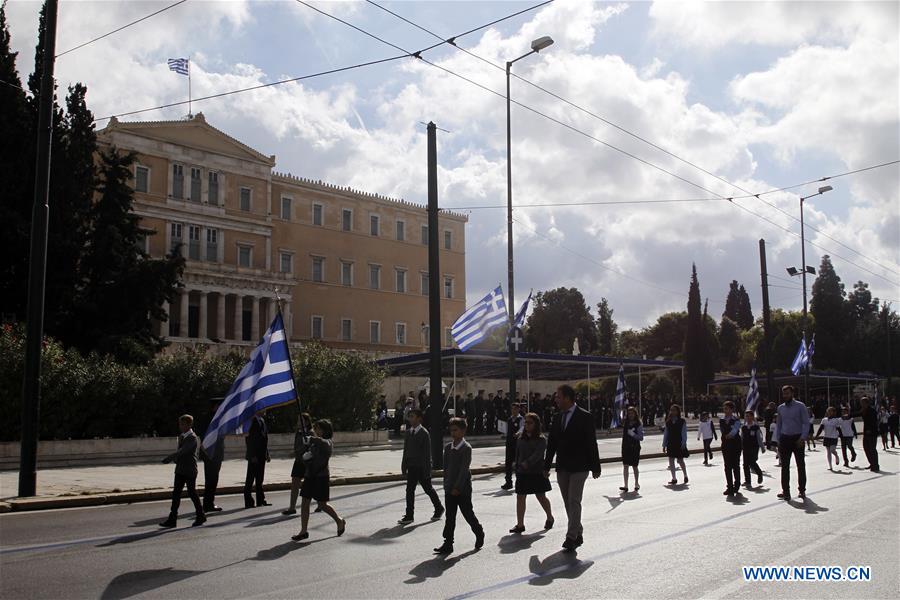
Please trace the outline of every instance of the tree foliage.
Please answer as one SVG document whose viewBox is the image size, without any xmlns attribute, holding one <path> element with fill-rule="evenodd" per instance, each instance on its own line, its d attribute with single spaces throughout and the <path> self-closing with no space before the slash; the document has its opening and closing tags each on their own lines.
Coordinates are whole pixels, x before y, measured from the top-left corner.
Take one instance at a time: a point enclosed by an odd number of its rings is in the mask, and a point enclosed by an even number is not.
<svg viewBox="0 0 900 600">
<path fill-rule="evenodd" d="M 707 382 L 706 373 L 707 366 L 706 345 L 706 329 L 704 325 L 704 317 L 702 313 L 700 289 L 696 266 L 692 264 L 692 272 L 689 289 L 684 347 L 685 375 L 688 386 L 696 392 L 704 391 Z"/>
<path fill-rule="evenodd" d="M 613 319 L 613 310 L 610 306 L 605 296 L 597 305 L 598 316 L 597 321 L 597 336 L 598 344 L 597 353 L 604 356 L 609 356 L 613 355 L 616 349 L 616 345 L 615 341 L 618 326 Z"/>
<path fill-rule="evenodd" d="M 598 347 L 596 325 L 582 294 L 577 288 L 560 288 L 536 293 L 534 297 L 533 311 L 527 320 L 525 331 L 525 348 L 531 351 L 571 354 L 575 337 L 579 340 L 580 353 L 585 354 L 595 353 Z"/>
</svg>

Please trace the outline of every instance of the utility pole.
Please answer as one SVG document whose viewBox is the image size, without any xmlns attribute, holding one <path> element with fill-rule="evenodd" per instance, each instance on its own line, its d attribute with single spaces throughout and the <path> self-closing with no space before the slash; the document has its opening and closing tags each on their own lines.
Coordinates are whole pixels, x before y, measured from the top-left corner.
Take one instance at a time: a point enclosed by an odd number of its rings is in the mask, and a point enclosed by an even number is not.
<svg viewBox="0 0 900 600">
<path fill-rule="evenodd" d="M 54 72 L 58 0 L 45 0 L 45 35 L 41 41 L 43 56 L 38 115 L 36 168 L 30 244 L 25 364 L 22 397 L 22 430 L 18 492 L 19 497 L 36 496 L 36 469 L 39 426 L 41 359 L 44 312 L 47 244 L 49 213 L 49 189 L 52 131 L 53 127 Z"/>
<path fill-rule="evenodd" d="M 766 258 L 765 243 L 765 239 L 759 239 L 759 246 L 762 296 L 763 308 L 764 346 L 767 397 L 769 402 L 777 402 L 774 379 L 774 375 L 772 371 L 772 350 L 770 316 L 770 308 L 768 288 L 768 279 Z"/>
<path fill-rule="evenodd" d="M 428 420 L 431 439 L 432 464 L 435 469 L 442 469 L 443 434 L 442 417 L 444 402 L 442 387 L 440 292 L 439 247 L 439 235 L 437 171 L 436 126 L 433 122 L 428 122 L 427 130 L 428 243 L 429 275 L 429 335 L 430 393 L 428 413 Z"/>
</svg>

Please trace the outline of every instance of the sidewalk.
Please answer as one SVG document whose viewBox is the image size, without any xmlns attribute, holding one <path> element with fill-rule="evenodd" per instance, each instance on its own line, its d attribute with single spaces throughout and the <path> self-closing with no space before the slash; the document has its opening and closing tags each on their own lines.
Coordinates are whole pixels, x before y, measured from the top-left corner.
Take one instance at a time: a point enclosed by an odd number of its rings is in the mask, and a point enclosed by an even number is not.
<svg viewBox="0 0 900 600">
<path fill-rule="evenodd" d="M 18 479 L 18 471 L 0 472 L 0 512 L 153 500 L 170 497 L 173 474 L 173 466 L 159 463 L 153 464 L 47 469 L 38 471 L 38 496 L 27 499 L 17 499 L 15 495 Z M 400 465 L 403 447 L 386 449 L 374 449 L 363 451 L 359 449 L 336 450 L 330 462 L 332 485 L 401 480 Z M 502 472 L 506 448 L 493 435 L 475 439 L 472 467 L 475 473 Z M 222 465 L 219 484 L 220 494 L 241 493 L 247 464 L 244 460 L 226 460 Z M 293 458 L 274 458 L 266 467 L 266 489 L 287 489 L 290 485 L 290 474 Z M 598 439 L 599 452 L 602 462 L 615 462 L 620 458 L 621 439 L 617 436 Z M 651 457 L 661 451 L 661 435 L 654 432 L 647 435 L 643 444 L 644 456 Z M 203 484 L 202 466 L 198 486 Z"/>
</svg>

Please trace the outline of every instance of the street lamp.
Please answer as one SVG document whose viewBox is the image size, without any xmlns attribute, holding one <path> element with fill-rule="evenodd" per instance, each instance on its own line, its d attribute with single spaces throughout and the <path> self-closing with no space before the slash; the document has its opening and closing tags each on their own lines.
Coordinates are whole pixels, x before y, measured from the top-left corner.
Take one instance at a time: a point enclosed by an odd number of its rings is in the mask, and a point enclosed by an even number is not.
<svg viewBox="0 0 900 600">
<path fill-rule="evenodd" d="M 798 268 L 791 267 L 786 270 L 792 276 L 801 275 L 802 279 L 803 307 L 801 327 L 805 347 L 806 345 L 807 307 L 807 292 L 806 277 L 807 273 L 815 275 L 815 268 L 806 266 L 805 253 L 804 208 L 804 201 L 815 196 L 821 195 L 825 193 L 833 190 L 832 186 L 824 186 L 818 188 L 817 192 L 805 197 L 800 197 L 800 217 L 801 239 L 801 256 L 802 264 L 798 274 Z M 809 360 L 807 360 L 804 369 L 804 400 L 805 404 L 809 405 L 808 389 L 809 365 Z"/>
<path fill-rule="evenodd" d="M 507 209 L 508 243 L 508 305 L 510 328 L 511 329 L 515 316 L 514 292 L 513 247 L 512 193 L 511 158 L 511 121 L 510 82 L 511 66 L 516 62 L 537 53 L 553 44 L 553 39 L 548 36 L 543 36 L 532 41 L 531 46 L 531 51 L 511 61 L 506 61 L 506 92 L 507 126 L 507 192 L 508 198 Z M 513 345 L 511 330 L 508 339 L 509 371 L 509 402 L 516 402 L 516 385 L 515 354 L 518 344 L 518 340 Z"/>
</svg>

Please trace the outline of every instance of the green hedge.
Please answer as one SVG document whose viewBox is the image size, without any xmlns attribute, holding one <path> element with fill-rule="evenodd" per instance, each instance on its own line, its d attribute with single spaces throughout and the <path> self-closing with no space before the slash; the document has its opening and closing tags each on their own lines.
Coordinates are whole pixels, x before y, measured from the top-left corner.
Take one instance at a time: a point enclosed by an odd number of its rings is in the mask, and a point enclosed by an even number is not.
<svg viewBox="0 0 900 600">
<path fill-rule="evenodd" d="M 209 398 L 225 394 L 246 360 L 241 354 L 216 355 L 201 348 L 185 348 L 159 355 L 146 365 L 123 365 L 108 357 L 95 354 L 84 356 L 47 338 L 43 345 L 42 362 L 41 439 L 87 439 L 101 437 L 122 437 L 173 435 L 177 432 L 176 417 L 184 412 L 194 415 L 200 425 L 211 419 Z M 316 418 L 330 418 L 339 430 L 362 430 L 370 427 L 384 374 L 361 355 L 336 351 L 318 344 L 311 344 L 292 352 L 297 388 L 304 406 Z M 25 338 L 22 326 L 4 325 L 0 334 L 0 441 L 19 440 L 21 424 L 21 399 Z M 296 404 L 270 410 L 269 418 L 273 432 L 292 431 L 296 421 Z"/>
</svg>

